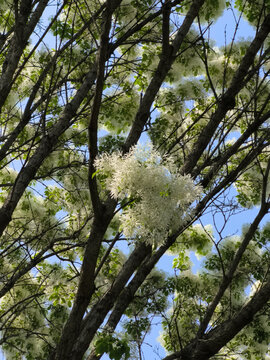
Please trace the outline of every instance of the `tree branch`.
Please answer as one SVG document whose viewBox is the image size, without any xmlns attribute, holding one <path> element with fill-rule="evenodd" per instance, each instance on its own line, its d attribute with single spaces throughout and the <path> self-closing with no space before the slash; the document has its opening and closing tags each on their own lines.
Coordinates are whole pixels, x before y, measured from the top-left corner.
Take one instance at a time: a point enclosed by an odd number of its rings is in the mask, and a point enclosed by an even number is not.
<svg viewBox="0 0 270 360">
<path fill-rule="evenodd" d="M 224 117 L 228 110 L 232 109 L 235 104 L 235 97 L 242 88 L 244 79 L 248 72 L 248 71 L 254 60 L 256 55 L 270 31 L 270 15 L 267 15 L 260 29 L 251 43 L 236 72 L 227 91 L 222 96 L 215 112 L 208 123 L 202 131 L 191 153 L 187 156 L 186 160 L 181 169 L 181 174 L 191 174 L 197 162 L 201 156 L 221 121 Z"/>
</svg>

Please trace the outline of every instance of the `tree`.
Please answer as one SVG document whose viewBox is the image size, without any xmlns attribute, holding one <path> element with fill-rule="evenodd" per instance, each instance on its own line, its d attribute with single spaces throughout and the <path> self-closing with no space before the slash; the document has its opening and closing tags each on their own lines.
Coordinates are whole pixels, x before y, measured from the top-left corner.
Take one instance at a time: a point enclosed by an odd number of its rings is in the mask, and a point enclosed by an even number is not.
<svg viewBox="0 0 270 360">
<path fill-rule="evenodd" d="M 105 353 L 112 359 L 141 357 L 141 346 L 154 318 L 161 315 L 163 328 L 162 343 L 169 354 L 165 359 L 266 359 L 270 337 L 269 308 L 270 293 L 269 256 L 270 226 L 261 222 L 269 212 L 270 87 L 269 83 L 270 43 L 270 4 L 268 0 L 223 1 L 201 0 L 109 0 L 105 2 L 94 0 L 1 0 L 0 79 L 1 137 L 1 201 L 0 218 L 1 240 L 1 311 L 1 345 L 7 359 L 95 360 Z M 223 47 L 217 48 L 210 37 L 213 21 L 221 15 L 225 8 L 235 14 L 235 38 Z M 224 230 L 234 215 L 256 206 L 257 213 L 240 235 L 224 236 Z M 254 38 L 236 41 L 237 29 L 243 16 L 255 30 Z M 168 251 L 174 255 L 173 266 L 175 275 L 169 275 L 154 267 Z M 204 226 L 198 222 L 206 212 L 222 216 L 224 223 Z M 191 250 L 203 257 L 197 274 L 191 271 Z"/>
</svg>

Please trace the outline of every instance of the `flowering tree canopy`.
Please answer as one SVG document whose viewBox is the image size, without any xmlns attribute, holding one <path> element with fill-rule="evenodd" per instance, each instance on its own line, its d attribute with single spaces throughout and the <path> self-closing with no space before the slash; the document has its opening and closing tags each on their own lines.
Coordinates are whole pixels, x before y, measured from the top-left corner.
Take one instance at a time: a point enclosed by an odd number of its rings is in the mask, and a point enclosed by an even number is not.
<svg viewBox="0 0 270 360">
<path fill-rule="evenodd" d="M 270 223 L 266 221 L 270 208 L 270 14 L 270 0 L 106 0 L 0 0 L 0 235 L 0 317 L 1 347 L 6 360 L 99 360 L 105 353 L 111 359 L 143 359 L 144 339 L 154 324 L 160 323 L 159 346 L 164 348 L 163 360 L 246 359 L 269 359 L 270 327 Z M 229 39 L 225 34 L 223 46 L 218 47 L 215 41 L 215 23 L 224 12 L 232 14 L 234 29 Z M 243 39 L 237 35 L 243 23 L 250 26 L 250 33 Z M 169 259 L 171 268 L 162 269 L 156 265 L 161 258 Z M 231 227 L 237 222 L 237 229 Z"/>
</svg>

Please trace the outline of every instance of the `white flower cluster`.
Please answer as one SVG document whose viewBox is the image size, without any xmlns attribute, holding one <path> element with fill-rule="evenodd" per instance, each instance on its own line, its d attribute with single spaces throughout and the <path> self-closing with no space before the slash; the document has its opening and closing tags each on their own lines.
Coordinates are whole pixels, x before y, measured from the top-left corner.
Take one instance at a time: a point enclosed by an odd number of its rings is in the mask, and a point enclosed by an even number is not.
<svg viewBox="0 0 270 360">
<path fill-rule="evenodd" d="M 190 177 L 180 175 L 176 170 L 171 158 L 167 158 L 162 162 L 158 153 L 149 145 L 144 147 L 139 145 L 135 147 L 127 154 L 123 156 L 118 152 L 111 155 L 107 154 L 103 154 L 96 162 L 97 174 L 101 174 L 100 178 L 105 186 L 110 192 L 112 197 L 121 201 L 125 199 L 127 203 L 120 215 L 120 219 L 123 233 L 128 237 L 136 237 L 153 244 L 161 243 L 169 233 L 177 228 L 187 213 L 191 203 L 197 199 L 201 192 L 201 188 L 195 185 Z"/>
</svg>

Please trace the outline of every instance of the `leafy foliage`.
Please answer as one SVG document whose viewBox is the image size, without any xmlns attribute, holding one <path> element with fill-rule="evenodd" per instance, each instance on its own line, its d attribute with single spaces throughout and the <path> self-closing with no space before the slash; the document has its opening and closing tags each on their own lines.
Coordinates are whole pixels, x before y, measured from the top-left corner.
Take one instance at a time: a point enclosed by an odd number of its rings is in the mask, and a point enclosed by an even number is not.
<svg viewBox="0 0 270 360">
<path fill-rule="evenodd" d="M 270 291 L 269 268 L 269 224 L 265 220 L 270 208 L 270 131 L 269 126 L 270 108 L 269 65 L 270 1 L 158 0 L 72 0 L 66 1 L 0 0 L 0 325 L 2 350 L 7 360 L 98 360 L 104 354 L 115 360 L 143 358 L 148 335 L 157 323 L 161 330 L 160 342 L 169 355 L 163 359 L 268 359 L 270 338 L 269 309 Z M 215 22 L 225 11 L 232 13 L 236 23 L 234 35 L 218 47 L 213 39 Z M 238 38 L 238 29 L 245 25 L 243 18 L 256 30 L 252 37 Z M 159 259 L 166 261 L 166 273 L 160 269 Z M 236 233 L 230 228 L 239 221 Z M 248 222 L 240 232 L 243 220 Z"/>
</svg>

